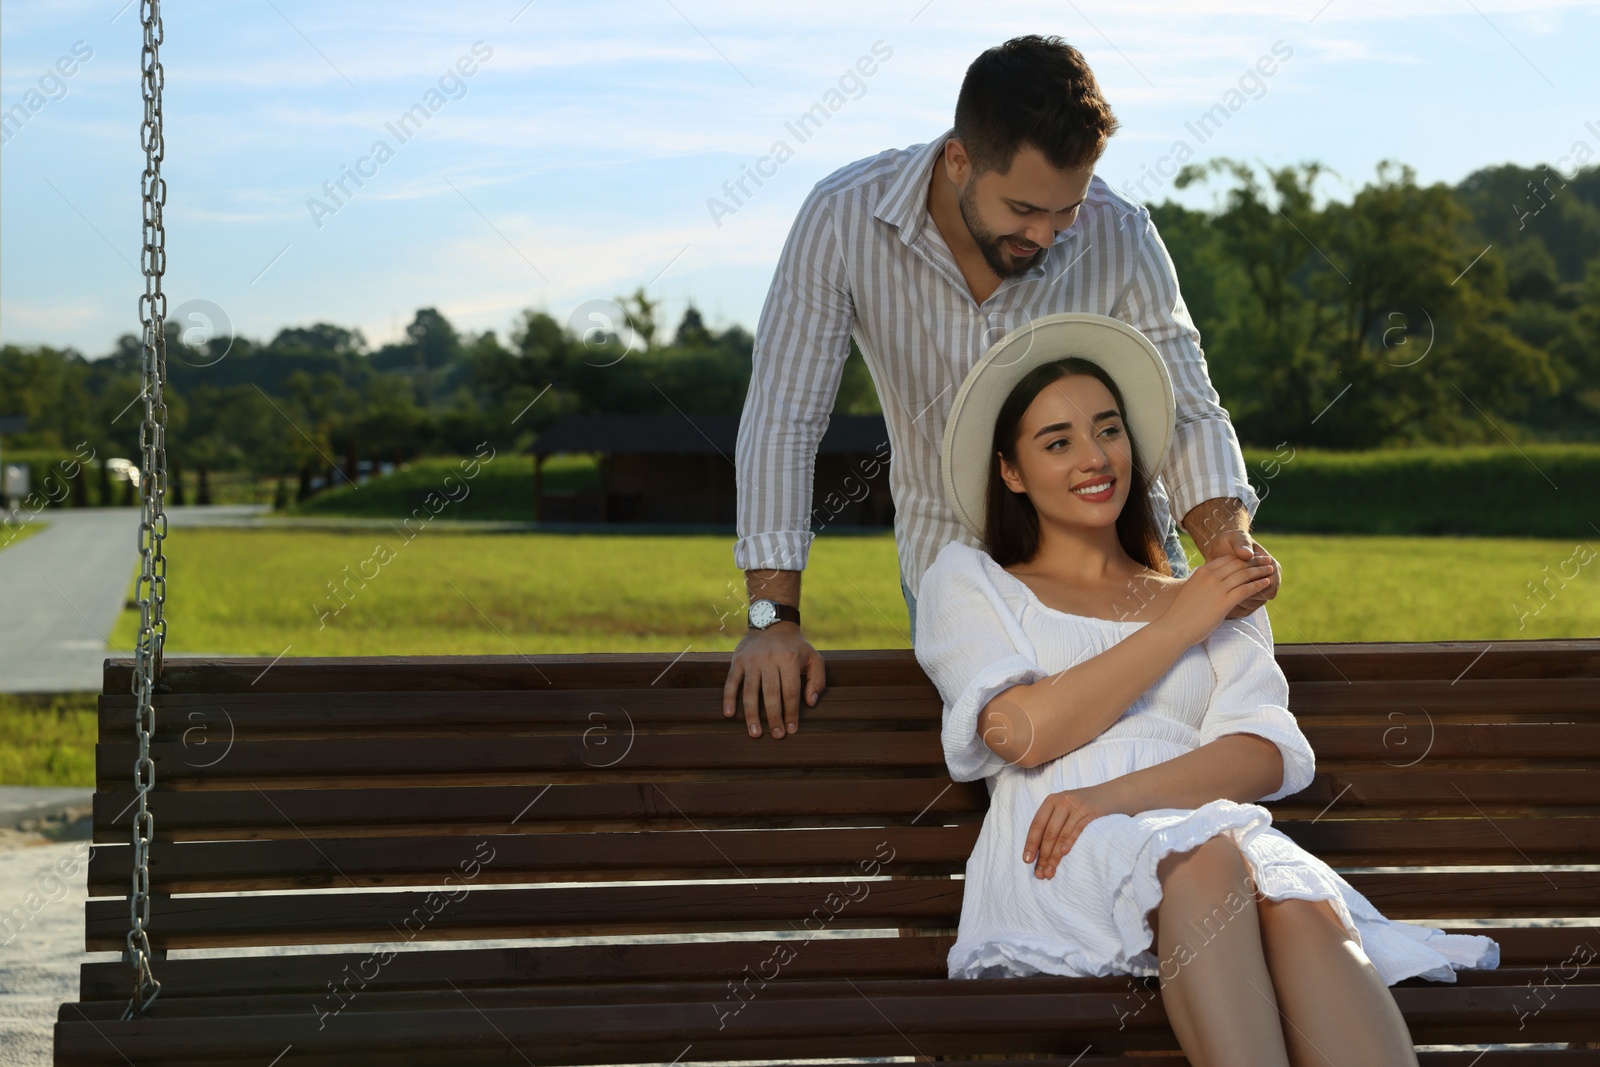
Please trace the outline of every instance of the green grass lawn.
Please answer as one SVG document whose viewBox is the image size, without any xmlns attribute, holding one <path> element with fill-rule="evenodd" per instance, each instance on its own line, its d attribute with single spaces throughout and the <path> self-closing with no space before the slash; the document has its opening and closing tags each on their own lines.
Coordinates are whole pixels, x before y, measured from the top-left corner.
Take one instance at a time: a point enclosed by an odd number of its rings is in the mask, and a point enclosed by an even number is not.
<svg viewBox="0 0 1600 1067">
<path fill-rule="evenodd" d="M 728 537 L 623 536 L 465 533 L 423 528 L 408 542 L 402 532 L 353 532 L 174 529 L 166 540 L 168 647 L 173 650 L 269 655 L 348 655 L 497 654 L 610 651 L 715 651 L 732 649 L 745 631 L 743 575 L 734 565 Z M 804 589 L 807 630 L 826 647 L 908 647 L 907 610 L 900 592 L 892 534 L 863 538 L 833 538 L 813 554 Z M 132 648 L 139 614 L 125 611 L 112 635 L 115 646 Z"/>
<path fill-rule="evenodd" d="M 97 733 L 95 693 L 20 695 L 0 693 L 0 784 L 42 786 L 94 786 L 93 747 Z"/>
<path fill-rule="evenodd" d="M 527 654 L 602 651 L 730 651 L 745 631 L 743 583 L 726 537 L 620 536 L 462 533 L 424 529 L 409 543 L 400 534 L 173 528 L 168 535 L 168 649 L 251 655 Z M 1302 642 L 1590 637 L 1600 634 L 1600 560 L 1574 542 L 1524 539 L 1260 535 L 1285 567 L 1284 588 L 1268 609 L 1279 643 Z M 909 632 L 891 533 L 817 539 L 802 585 L 807 634 L 821 648 L 904 648 Z M 38 785 L 92 785 L 93 694 L 64 694 L 46 698 L 0 697 L 0 783 Z M 116 647 L 133 647 L 138 614 L 125 610 L 112 636 Z M 1549 582 L 1543 609 L 1529 596 L 1529 583 Z M 343 582 L 342 603 L 329 589 Z"/>
<path fill-rule="evenodd" d="M 743 633 L 743 582 L 726 537 L 459 533 L 425 528 L 409 541 L 400 533 L 202 529 L 174 528 L 168 536 L 168 649 L 253 655 L 394 655 L 731 650 Z M 1529 539 L 1373 537 L 1261 534 L 1284 567 L 1284 586 L 1268 609 L 1279 642 L 1550 638 L 1600 635 L 1600 560 L 1577 542 Z M 802 601 L 808 636 L 822 649 L 908 647 L 909 631 L 892 534 L 818 538 L 805 573 Z M 125 611 L 112 636 L 117 648 L 133 647 L 138 612 Z M 1530 583 L 1549 583 L 1542 609 L 1530 593 Z"/>
</svg>

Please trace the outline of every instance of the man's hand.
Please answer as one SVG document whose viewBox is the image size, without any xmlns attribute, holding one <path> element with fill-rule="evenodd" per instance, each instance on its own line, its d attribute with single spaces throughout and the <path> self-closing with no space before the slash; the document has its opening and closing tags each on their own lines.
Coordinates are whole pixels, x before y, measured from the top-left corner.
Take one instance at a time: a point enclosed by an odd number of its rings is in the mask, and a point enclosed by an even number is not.
<svg viewBox="0 0 1600 1067">
<path fill-rule="evenodd" d="M 1267 585 L 1259 592 L 1247 598 L 1229 612 L 1225 618 L 1242 618 L 1253 612 L 1275 596 L 1281 584 L 1281 565 L 1244 530 L 1231 530 L 1220 533 L 1207 546 L 1207 562 L 1221 557 L 1230 556 L 1253 562 L 1257 565 L 1270 565 L 1273 569 Z"/>
<path fill-rule="evenodd" d="M 1281 566 L 1248 532 L 1249 514 L 1242 501 L 1235 497 L 1209 499 L 1196 506 L 1183 517 L 1182 525 L 1193 539 L 1207 562 L 1223 557 L 1234 557 L 1264 565 L 1270 564 L 1273 569 L 1268 584 L 1259 592 L 1246 599 L 1230 611 L 1226 618 L 1241 618 L 1250 614 L 1275 597 L 1281 584 Z"/>
<path fill-rule="evenodd" d="M 806 704 L 814 707 L 826 683 L 822 656 L 804 637 L 797 622 L 779 621 L 764 630 L 751 629 L 734 651 L 724 689 L 723 715 L 730 718 L 734 716 L 739 695 L 742 688 L 744 713 L 750 737 L 759 737 L 761 733 L 759 709 L 764 702 L 772 735 L 775 739 L 798 730 L 802 674 L 806 684 Z"/>
</svg>

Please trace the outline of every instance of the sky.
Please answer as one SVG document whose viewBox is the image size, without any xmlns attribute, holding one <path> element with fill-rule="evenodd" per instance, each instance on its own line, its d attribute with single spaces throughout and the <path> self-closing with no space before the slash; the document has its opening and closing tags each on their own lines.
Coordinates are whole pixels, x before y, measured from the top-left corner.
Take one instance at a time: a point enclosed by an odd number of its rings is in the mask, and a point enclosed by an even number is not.
<svg viewBox="0 0 1600 1067">
<path fill-rule="evenodd" d="M 163 44 L 168 307 L 195 340 L 226 331 L 264 341 L 285 327 L 327 322 L 359 329 L 373 347 L 400 339 L 416 308 L 434 306 L 462 331 L 508 334 L 526 308 L 581 327 L 596 306 L 643 287 L 669 331 L 692 301 L 713 326 L 754 328 L 797 207 L 816 183 L 853 160 L 930 140 L 949 129 L 963 73 L 980 51 L 1023 33 L 1057 34 L 1083 51 L 1121 124 L 1096 172 L 1130 199 L 1212 208 L 1224 187 L 1216 182 L 1177 190 L 1163 173 L 1180 141 L 1198 162 L 1225 156 L 1268 168 L 1315 161 L 1333 170 L 1317 184 L 1321 199 L 1348 200 L 1387 158 L 1414 167 L 1419 181 L 1455 183 L 1478 168 L 1505 163 L 1569 169 L 1575 150 L 1600 157 L 1600 4 L 1537 0 L 1225 0 L 1203 4 L 1092 0 L 974 5 L 945 0 L 760 5 L 703 0 L 486 0 L 448 5 L 327 0 L 168 0 Z M 72 346 L 92 359 L 108 354 L 118 334 L 139 332 L 142 147 L 138 0 L 8 0 L 0 15 L 0 343 Z M 737 197 L 725 192 L 783 140 L 793 152 Z M 789 126 L 819 102 L 829 118 L 802 141 Z M 1192 124 L 1219 102 L 1229 117 L 1198 136 Z"/>
</svg>

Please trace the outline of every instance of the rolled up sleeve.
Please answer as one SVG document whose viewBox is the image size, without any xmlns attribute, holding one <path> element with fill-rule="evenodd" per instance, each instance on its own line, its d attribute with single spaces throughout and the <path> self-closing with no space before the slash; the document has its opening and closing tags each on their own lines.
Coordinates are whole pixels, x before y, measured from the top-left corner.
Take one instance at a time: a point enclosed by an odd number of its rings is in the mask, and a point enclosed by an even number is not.
<svg viewBox="0 0 1600 1067">
<path fill-rule="evenodd" d="M 970 781 L 989 777 L 1005 767 L 1006 761 L 989 747 L 978 734 L 978 715 L 989 701 L 1011 686 L 1033 682 L 1050 675 L 1038 666 L 1033 646 L 991 582 L 976 565 L 975 549 L 954 542 L 945 548 L 925 573 L 916 594 L 918 623 L 914 654 L 943 699 L 941 741 L 949 773 L 955 781 Z"/>
<path fill-rule="evenodd" d="M 739 426 L 735 460 L 737 488 L 735 563 L 741 570 L 764 569 L 804 570 L 812 536 L 810 519 L 816 451 L 829 422 L 848 354 L 855 311 L 828 193 L 816 187 L 802 204 L 782 252 L 757 325 L 751 376 Z"/>
<path fill-rule="evenodd" d="M 1175 394 L 1176 416 L 1173 442 L 1158 475 L 1168 494 L 1174 515 L 1180 522 L 1194 507 L 1206 500 L 1238 497 L 1253 518 L 1260 501 L 1249 482 L 1246 464 L 1230 417 L 1211 382 L 1198 330 L 1183 300 L 1172 259 L 1146 209 L 1140 209 L 1142 233 L 1137 242 L 1133 274 L 1111 313 L 1144 333 L 1163 356 L 1171 374 Z"/>
<path fill-rule="evenodd" d="M 1236 732 L 1253 734 L 1276 744 L 1282 756 L 1284 771 L 1280 788 L 1259 800 L 1276 800 L 1297 793 L 1311 784 L 1315 771 L 1315 755 L 1293 714 L 1287 708 L 1289 689 L 1286 677 L 1276 661 L 1265 610 L 1263 606 L 1241 619 L 1225 619 L 1203 643 L 1215 675 L 1214 688 L 1200 727 L 1199 745 Z"/>
</svg>

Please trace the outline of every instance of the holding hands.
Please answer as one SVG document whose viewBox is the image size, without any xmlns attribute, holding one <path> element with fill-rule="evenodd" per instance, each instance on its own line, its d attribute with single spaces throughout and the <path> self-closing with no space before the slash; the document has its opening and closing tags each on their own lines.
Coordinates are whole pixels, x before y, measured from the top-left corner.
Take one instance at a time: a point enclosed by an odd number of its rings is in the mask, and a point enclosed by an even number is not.
<svg viewBox="0 0 1600 1067">
<path fill-rule="evenodd" d="M 1202 642 L 1225 618 L 1238 618 L 1250 614 L 1274 595 L 1279 579 L 1277 562 L 1241 530 L 1217 539 L 1214 556 L 1198 567 L 1185 579 L 1170 608 L 1156 623 L 1181 635 L 1189 646 Z"/>
</svg>

